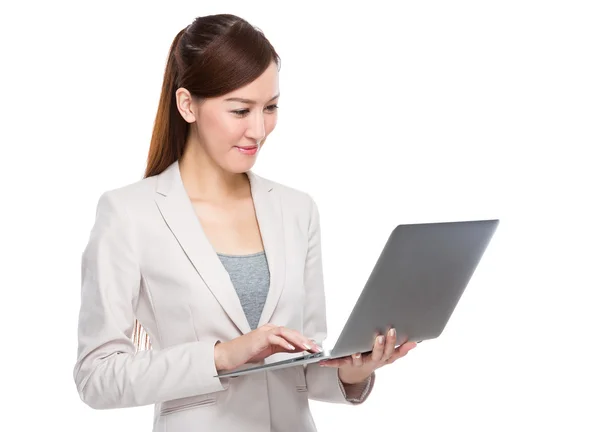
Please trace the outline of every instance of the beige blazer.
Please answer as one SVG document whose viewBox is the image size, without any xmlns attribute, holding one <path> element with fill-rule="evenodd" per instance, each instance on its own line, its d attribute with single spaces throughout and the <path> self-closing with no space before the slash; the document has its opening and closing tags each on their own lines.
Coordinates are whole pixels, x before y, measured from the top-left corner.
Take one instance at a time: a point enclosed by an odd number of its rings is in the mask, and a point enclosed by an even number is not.
<svg viewBox="0 0 600 432">
<path fill-rule="evenodd" d="M 359 399 L 348 400 L 335 369 L 312 364 L 230 378 L 215 377 L 214 346 L 217 341 L 228 341 L 251 331 L 237 294 L 226 271 L 204 233 L 181 180 L 178 161 L 160 174 L 104 193 L 98 200 L 95 222 L 82 257 L 82 286 L 78 333 L 78 353 L 73 375 L 81 399 L 92 408 L 103 409 L 155 404 L 153 432 L 216 431 L 229 432 L 316 431 L 308 403 L 308 399 L 343 404 L 359 404 L 371 393 L 375 377 L 374 373 Z M 273 323 L 297 330 L 321 345 L 327 334 L 318 209 L 308 194 L 265 179 L 248 170 L 253 200 L 270 270 L 270 289 L 259 324 Z M 154 349 L 136 352 L 131 337 L 136 316 L 149 335 Z M 281 353 L 267 358 L 263 364 L 300 354 Z"/>
</svg>

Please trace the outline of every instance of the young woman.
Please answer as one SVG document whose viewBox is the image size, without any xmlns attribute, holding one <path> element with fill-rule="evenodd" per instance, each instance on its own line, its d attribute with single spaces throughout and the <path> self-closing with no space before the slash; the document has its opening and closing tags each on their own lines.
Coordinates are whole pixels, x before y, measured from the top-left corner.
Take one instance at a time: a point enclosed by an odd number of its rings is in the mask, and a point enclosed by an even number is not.
<svg viewBox="0 0 600 432">
<path fill-rule="evenodd" d="M 226 14 L 200 17 L 177 34 L 171 46 L 144 179 L 104 193 L 99 198 L 95 222 L 82 258 L 82 291 L 78 339 L 79 345 L 74 377 L 81 399 L 91 407 L 101 409 L 155 404 L 154 431 L 316 431 L 309 408 L 308 399 L 337 403 L 360 404 L 372 391 L 376 369 L 405 355 L 416 344 L 408 342 L 397 347 L 393 330 L 374 341 L 372 354 L 228 378 L 215 377 L 218 372 L 264 362 L 267 357 L 299 355 L 304 351 L 318 352 L 327 334 L 318 213 L 314 200 L 307 194 L 256 175 L 251 169 L 277 121 L 279 57 L 262 32 L 239 17 Z M 141 325 L 152 343 L 151 349 L 139 349 Z"/>
</svg>

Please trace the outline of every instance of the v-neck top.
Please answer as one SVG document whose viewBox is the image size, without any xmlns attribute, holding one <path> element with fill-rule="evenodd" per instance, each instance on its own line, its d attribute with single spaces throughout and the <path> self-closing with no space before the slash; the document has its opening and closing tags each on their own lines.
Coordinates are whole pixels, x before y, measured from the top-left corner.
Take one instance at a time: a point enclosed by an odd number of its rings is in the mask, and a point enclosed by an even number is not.
<svg viewBox="0 0 600 432">
<path fill-rule="evenodd" d="M 252 330 L 257 328 L 264 306 L 269 289 L 270 281 L 270 274 L 265 252 L 261 251 L 253 254 L 239 255 L 217 254 L 223 265 L 229 274 L 232 283 L 238 295 L 241 304 L 249 324 Z"/>
</svg>

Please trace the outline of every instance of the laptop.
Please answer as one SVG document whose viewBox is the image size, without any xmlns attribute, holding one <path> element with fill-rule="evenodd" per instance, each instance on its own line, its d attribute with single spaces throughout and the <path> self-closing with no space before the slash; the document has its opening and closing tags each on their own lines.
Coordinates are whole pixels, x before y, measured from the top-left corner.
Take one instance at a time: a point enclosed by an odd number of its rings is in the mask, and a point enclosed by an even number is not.
<svg viewBox="0 0 600 432">
<path fill-rule="evenodd" d="M 231 371 L 222 371 L 215 377 L 232 377 L 349 356 L 357 352 L 367 354 L 371 352 L 377 335 L 386 333 L 393 326 L 396 330 L 396 347 L 407 341 L 420 342 L 437 338 L 445 328 L 458 302 L 476 269 L 499 223 L 499 219 L 405 224 L 396 226 L 392 231 L 357 301 L 332 349 L 250 367 L 246 365 Z"/>
</svg>

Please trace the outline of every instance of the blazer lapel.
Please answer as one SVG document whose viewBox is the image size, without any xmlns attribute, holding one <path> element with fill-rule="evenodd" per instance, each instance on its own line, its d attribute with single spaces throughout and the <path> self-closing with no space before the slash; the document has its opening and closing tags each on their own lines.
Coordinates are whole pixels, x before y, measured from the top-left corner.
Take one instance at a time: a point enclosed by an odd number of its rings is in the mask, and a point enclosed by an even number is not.
<svg viewBox="0 0 600 432">
<path fill-rule="evenodd" d="M 249 333 L 251 329 L 231 280 L 205 233 L 185 189 L 181 178 L 178 161 L 174 161 L 168 168 L 158 175 L 155 201 L 165 221 L 201 278 L 242 334 Z M 281 206 L 263 180 L 252 172 L 248 171 L 252 194 L 257 218 L 269 266 L 270 276 L 270 288 L 259 324 L 260 327 L 270 319 L 281 294 L 283 286 L 283 275 L 285 268 Z"/>
<path fill-rule="evenodd" d="M 258 325 L 259 327 L 269 322 L 280 298 L 284 286 L 286 266 L 285 257 L 283 215 L 283 208 L 279 196 L 270 184 L 250 170 L 247 174 L 250 181 L 256 215 L 261 233 L 270 274 L 270 285 L 269 290 Z"/>
</svg>

